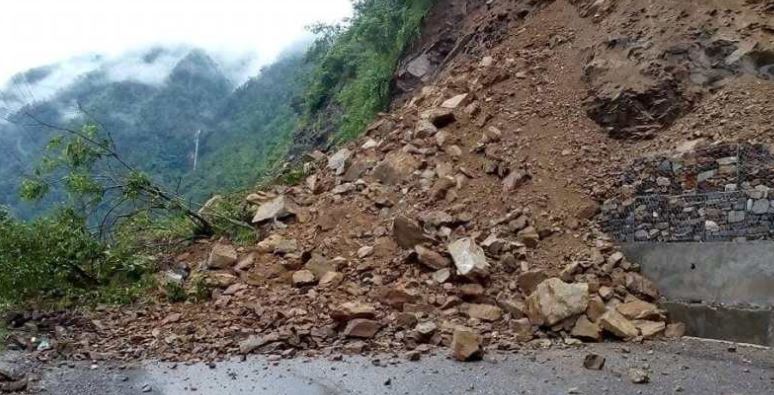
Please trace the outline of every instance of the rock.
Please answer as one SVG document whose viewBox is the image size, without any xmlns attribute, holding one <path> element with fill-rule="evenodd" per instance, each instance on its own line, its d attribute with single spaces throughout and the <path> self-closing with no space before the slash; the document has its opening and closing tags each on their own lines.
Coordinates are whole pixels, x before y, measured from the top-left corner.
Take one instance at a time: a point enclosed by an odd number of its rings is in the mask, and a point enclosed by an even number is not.
<svg viewBox="0 0 774 395">
<path fill-rule="evenodd" d="M 422 139 L 432 136 L 436 135 L 438 130 L 433 123 L 428 120 L 424 119 L 420 119 L 417 123 L 414 130 L 414 137 Z"/>
<path fill-rule="evenodd" d="M 280 195 L 274 199 L 259 206 L 252 220 L 252 223 L 256 224 L 271 220 L 279 220 L 297 214 L 298 209 L 294 202 L 289 198 L 283 195 Z"/>
<path fill-rule="evenodd" d="M 596 341 L 601 340 L 601 328 L 596 324 L 590 321 L 585 315 L 581 315 L 575 324 L 571 332 L 571 336 L 585 340 Z"/>
<path fill-rule="evenodd" d="M 230 268 L 236 264 L 238 260 L 238 254 L 235 247 L 225 244 L 215 244 L 213 247 L 208 258 L 207 264 L 207 268 L 212 269 L 226 269 Z"/>
<path fill-rule="evenodd" d="M 368 319 L 362 319 L 361 318 L 350 320 L 343 332 L 346 337 L 366 338 L 370 338 L 374 337 L 381 327 L 380 323 L 376 321 Z"/>
<path fill-rule="evenodd" d="M 503 133 L 501 130 L 493 126 L 490 126 L 485 129 L 483 136 L 483 142 L 486 143 L 498 142 L 501 140 Z"/>
<path fill-rule="evenodd" d="M 467 314 L 469 317 L 478 319 L 483 321 L 492 322 L 497 321 L 501 319 L 503 314 L 502 309 L 496 306 L 485 304 L 469 304 L 467 310 Z"/>
<path fill-rule="evenodd" d="M 334 271 L 325 272 L 320 278 L 319 286 L 324 288 L 333 287 L 339 285 L 343 281 L 344 277 L 342 273 Z"/>
<path fill-rule="evenodd" d="M 600 370 L 605 366 L 606 358 L 600 355 L 596 354 L 587 354 L 584 358 L 583 364 L 584 368 L 592 370 Z"/>
<path fill-rule="evenodd" d="M 705 230 L 708 232 L 714 233 L 715 232 L 719 232 L 721 229 L 717 222 L 706 220 L 705 223 Z"/>
<path fill-rule="evenodd" d="M 456 118 L 454 114 L 452 109 L 440 108 L 428 110 L 420 114 L 421 119 L 426 119 L 433 123 L 437 128 L 442 128 L 456 121 Z"/>
<path fill-rule="evenodd" d="M 419 245 L 414 247 L 417 255 L 417 260 L 422 264 L 430 269 L 439 270 L 449 267 L 451 263 L 449 259 L 443 256 L 439 253 L 423 246 Z"/>
<path fill-rule="evenodd" d="M 333 170 L 336 175 L 342 175 L 345 171 L 349 160 L 352 154 L 352 152 L 346 148 L 342 148 L 333 155 L 329 157 L 327 167 L 332 170 Z"/>
<path fill-rule="evenodd" d="M 635 368 L 629 368 L 628 375 L 632 383 L 639 384 L 647 384 L 650 380 L 648 372 L 643 369 Z"/>
<path fill-rule="evenodd" d="M 650 300 L 656 300 L 659 296 L 658 290 L 655 284 L 638 273 L 628 272 L 626 275 L 626 288 L 638 295 L 646 297 Z"/>
<path fill-rule="evenodd" d="M 406 329 L 410 329 L 414 328 L 417 324 L 418 320 L 415 314 L 411 313 L 407 313 L 399 313 L 396 317 L 395 321 L 396 325 L 400 328 Z"/>
<path fill-rule="evenodd" d="M 414 329 L 418 335 L 422 338 L 426 339 L 431 337 L 436 332 L 438 327 L 434 322 L 430 321 L 425 321 L 427 322 L 418 323 Z"/>
<path fill-rule="evenodd" d="M 601 327 L 608 332 L 620 338 L 625 339 L 633 338 L 639 335 L 638 329 L 634 326 L 632 322 L 627 319 L 617 311 L 614 309 L 609 309 L 599 320 Z"/>
<path fill-rule="evenodd" d="M 552 326 L 565 319 L 582 313 L 586 310 L 589 301 L 588 284 L 584 283 L 568 284 L 557 278 L 549 278 L 538 285 L 535 291 L 526 299 L 527 314 L 531 322 L 536 325 Z"/>
<path fill-rule="evenodd" d="M 754 214 L 766 214 L 769 210 L 770 204 L 768 199 L 759 199 L 754 201 L 752 205 L 751 210 Z"/>
<path fill-rule="evenodd" d="M 451 276 L 451 270 L 447 268 L 442 269 L 438 270 L 437 271 L 433 273 L 433 280 L 437 282 L 438 283 L 442 284 L 449 280 Z"/>
<path fill-rule="evenodd" d="M 427 75 L 432 69 L 432 65 L 427 55 L 425 54 L 421 54 L 409 62 L 406 67 L 406 71 L 413 76 L 420 79 Z"/>
<path fill-rule="evenodd" d="M 479 284 L 475 283 L 468 283 L 460 286 L 459 288 L 460 294 L 464 297 L 473 298 L 478 297 L 484 295 L 485 291 L 483 286 Z"/>
<path fill-rule="evenodd" d="M 389 152 L 384 159 L 375 166 L 372 174 L 379 182 L 385 185 L 397 185 L 409 179 L 412 173 L 419 168 L 420 163 L 412 154 L 399 150 Z"/>
<path fill-rule="evenodd" d="M 374 247 L 370 246 L 364 246 L 357 250 L 357 257 L 361 259 L 363 259 L 373 254 L 374 250 Z"/>
<path fill-rule="evenodd" d="M 402 289 L 391 287 L 382 287 L 376 291 L 376 299 L 382 303 L 391 307 L 402 310 L 404 304 L 416 301 L 417 296 L 409 293 Z"/>
<path fill-rule="evenodd" d="M 600 204 L 595 201 L 590 201 L 583 205 L 576 215 L 578 219 L 586 220 L 590 220 L 596 216 L 600 212 L 601 208 Z"/>
<path fill-rule="evenodd" d="M 510 192 L 520 187 L 530 180 L 532 178 L 528 173 L 520 171 L 512 171 L 502 182 L 504 192 Z"/>
<path fill-rule="evenodd" d="M 528 226 L 517 233 L 517 237 L 518 241 L 519 241 L 525 245 L 530 248 L 536 248 L 540 239 L 539 234 L 535 228 L 531 226 Z"/>
<path fill-rule="evenodd" d="M 465 276 L 480 276 L 484 277 L 488 276 L 490 267 L 484 252 L 482 248 L 478 246 L 472 238 L 462 238 L 448 245 L 448 249 L 459 274 Z"/>
<path fill-rule="evenodd" d="M 524 302 L 521 300 L 505 297 L 501 297 L 496 300 L 498 306 L 511 316 L 511 319 L 520 319 L 526 316 L 525 312 L 526 310 Z"/>
<path fill-rule="evenodd" d="M 546 280 L 548 277 L 543 270 L 533 270 L 522 273 L 518 276 L 517 281 L 518 286 L 522 290 L 525 295 L 529 295 L 533 293 L 539 284 Z"/>
<path fill-rule="evenodd" d="M 283 255 L 296 252 L 298 251 L 298 242 L 294 239 L 289 239 L 277 234 L 273 234 L 268 237 L 257 244 L 256 249 L 262 253 L 274 253 L 279 255 Z"/>
<path fill-rule="evenodd" d="M 361 149 L 366 150 L 373 149 L 371 148 L 376 148 L 379 144 L 377 141 L 371 138 L 369 138 L 361 145 Z"/>
<path fill-rule="evenodd" d="M 208 273 L 205 279 L 205 284 L 211 287 L 225 289 L 236 283 L 239 279 L 231 273 L 221 272 L 214 272 L 212 273 Z"/>
<path fill-rule="evenodd" d="M 618 305 L 616 308 L 623 316 L 631 320 L 642 320 L 653 319 L 658 320 L 663 318 L 663 314 L 656 305 L 639 300 L 635 300 Z"/>
<path fill-rule="evenodd" d="M 424 233 L 423 229 L 414 221 L 404 216 L 397 216 L 393 222 L 393 236 L 397 244 L 402 248 L 409 249 L 430 240 Z"/>
<path fill-rule="evenodd" d="M 590 298 L 588 307 L 586 311 L 586 314 L 590 320 L 594 322 L 598 322 L 599 318 L 607 311 L 607 307 L 599 296 L 594 296 Z"/>
<path fill-rule="evenodd" d="M 414 350 L 413 351 L 409 351 L 404 354 L 405 359 L 409 361 L 419 361 L 421 358 L 421 352 Z"/>
<path fill-rule="evenodd" d="M 686 327 L 684 323 L 672 323 L 667 326 L 664 333 L 665 337 L 670 338 L 676 338 L 683 337 L 686 332 Z"/>
<path fill-rule="evenodd" d="M 642 337 L 646 339 L 652 338 L 657 336 L 665 331 L 666 327 L 666 323 L 661 321 L 639 320 L 634 320 L 633 323 L 638 329 Z"/>
<path fill-rule="evenodd" d="M 461 105 L 466 99 L 469 96 L 466 94 L 460 94 L 448 99 L 441 104 L 441 107 L 447 109 L 455 109 Z"/>
<path fill-rule="evenodd" d="M 309 270 L 300 270 L 293 273 L 292 277 L 292 281 L 293 285 L 298 287 L 303 286 L 312 285 L 316 282 L 316 278 L 313 272 Z"/>
<path fill-rule="evenodd" d="M 311 258 L 308 260 L 304 266 L 305 269 L 312 272 L 316 278 L 321 278 L 327 273 L 336 271 L 336 267 L 334 263 L 330 260 L 321 255 L 317 254 L 313 254 Z"/>
<path fill-rule="evenodd" d="M 250 354 L 255 350 L 265 345 L 270 343 L 279 341 L 279 336 L 274 333 L 264 336 L 251 335 L 249 338 L 239 343 L 240 353 L 243 354 Z"/>
<path fill-rule="evenodd" d="M 360 302 L 345 302 L 337 307 L 337 308 L 330 313 L 331 318 L 337 321 L 344 322 L 359 318 L 372 319 L 376 317 L 376 311 L 374 307 L 368 304 Z"/>
<path fill-rule="evenodd" d="M 481 358 L 482 354 L 481 343 L 481 337 L 468 328 L 458 328 L 454 330 L 451 346 L 453 357 L 459 361 L 467 361 Z"/>
<path fill-rule="evenodd" d="M 441 200 L 446 198 L 447 192 L 453 188 L 457 185 L 456 180 L 452 177 L 447 176 L 440 178 L 435 182 L 430 191 L 430 196 L 433 201 Z"/>
</svg>

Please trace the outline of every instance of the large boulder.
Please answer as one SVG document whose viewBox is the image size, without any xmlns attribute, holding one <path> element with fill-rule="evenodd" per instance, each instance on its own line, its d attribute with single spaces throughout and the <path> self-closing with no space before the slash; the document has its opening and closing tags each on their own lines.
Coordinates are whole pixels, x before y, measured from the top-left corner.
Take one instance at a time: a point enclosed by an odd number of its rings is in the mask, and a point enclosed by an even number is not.
<svg viewBox="0 0 774 395">
<path fill-rule="evenodd" d="M 372 173 L 375 178 L 381 183 L 387 185 L 397 185 L 407 180 L 412 173 L 419 168 L 420 162 L 412 155 L 401 150 L 396 150 L 387 154 L 384 160 L 377 164 Z"/>
<path fill-rule="evenodd" d="M 342 148 L 333 155 L 328 158 L 328 162 L 327 166 L 337 175 L 342 175 L 345 171 L 349 160 L 352 154 L 352 152 L 346 148 Z"/>
<path fill-rule="evenodd" d="M 465 276 L 488 276 L 490 267 L 484 252 L 482 248 L 476 244 L 472 238 L 462 238 L 448 245 L 448 249 L 459 274 Z"/>
<path fill-rule="evenodd" d="M 277 220 L 297 214 L 298 209 L 294 202 L 290 198 L 283 195 L 281 195 L 266 203 L 260 205 L 253 218 L 252 222 L 256 224 L 272 220 Z"/>
<path fill-rule="evenodd" d="M 625 339 L 633 338 L 639 335 L 639 332 L 637 328 L 634 324 L 615 309 L 609 309 L 599 320 L 601 327 L 606 331 L 620 338 Z"/>
<path fill-rule="evenodd" d="M 589 297 L 588 284 L 584 283 L 568 284 L 557 278 L 549 278 L 538 285 L 535 291 L 528 297 L 526 302 L 527 314 L 530 320 L 533 324 L 540 325 L 551 326 L 563 320 L 583 313 L 587 308 L 589 301 Z"/>
<path fill-rule="evenodd" d="M 464 328 L 458 328 L 454 330 L 451 346 L 453 357 L 459 361 L 467 361 L 481 358 L 482 354 L 481 341 L 481 337 L 470 329 Z"/>
<path fill-rule="evenodd" d="M 217 244 L 213 246 L 207 261 L 207 268 L 212 269 L 226 269 L 230 268 L 236 264 L 238 260 L 238 254 L 235 247 L 225 244 Z"/>
<path fill-rule="evenodd" d="M 405 248 L 407 249 L 411 248 L 430 240 L 424 233 L 423 229 L 414 221 L 404 216 L 397 216 L 393 222 L 393 236 L 396 242 L 401 248 Z"/>
</svg>

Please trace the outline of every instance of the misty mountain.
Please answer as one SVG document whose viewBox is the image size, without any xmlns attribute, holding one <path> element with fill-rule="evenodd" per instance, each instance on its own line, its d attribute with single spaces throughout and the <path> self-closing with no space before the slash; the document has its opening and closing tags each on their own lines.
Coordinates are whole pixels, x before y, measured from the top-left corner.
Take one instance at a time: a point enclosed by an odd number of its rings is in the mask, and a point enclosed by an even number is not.
<svg viewBox="0 0 774 395">
<path fill-rule="evenodd" d="M 28 217 L 46 208 L 52 202 L 44 202 L 31 206 L 18 200 L 18 186 L 22 175 L 31 172 L 44 153 L 45 144 L 58 132 L 40 124 L 45 123 L 65 126 L 78 125 L 88 121 L 96 122 L 111 134 L 119 151 L 127 161 L 147 172 L 159 182 L 172 187 L 179 186 L 180 192 L 195 200 L 205 199 L 212 192 L 254 181 L 272 158 L 267 157 L 278 145 L 285 144 L 295 126 L 296 118 L 293 102 L 301 93 L 304 68 L 300 56 L 287 56 L 273 65 L 255 72 L 256 76 L 238 87 L 224 71 L 224 67 L 202 50 L 188 49 L 183 53 L 178 49 L 155 48 L 123 58 L 125 63 L 114 60 L 93 66 L 100 59 L 80 59 L 65 65 L 52 65 L 32 69 L 13 77 L 0 95 L 0 153 L 0 205 L 8 205 L 21 216 Z M 193 169 L 197 138 L 199 138 L 198 167 Z M 74 70 L 88 70 L 74 77 L 64 75 Z M 49 84 L 63 83 L 56 88 Z"/>
</svg>

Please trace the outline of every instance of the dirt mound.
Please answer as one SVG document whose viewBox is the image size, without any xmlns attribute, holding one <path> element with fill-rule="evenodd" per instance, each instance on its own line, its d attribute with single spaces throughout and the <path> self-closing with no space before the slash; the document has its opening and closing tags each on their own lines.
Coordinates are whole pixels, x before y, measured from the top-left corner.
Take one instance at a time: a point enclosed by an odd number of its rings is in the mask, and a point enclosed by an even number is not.
<svg viewBox="0 0 774 395">
<path fill-rule="evenodd" d="M 620 194 L 621 176 L 635 159 L 701 137 L 711 140 L 727 135 L 769 141 L 773 133 L 769 48 L 772 31 L 766 2 L 727 1 L 722 6 L 655 0 L 644 6 L 639 1 L 439 1 L 421 38 L 401 66 L 398 83 L 407 93 L 357 141 L 336 152 L 313 154 L 303 184 L 266 191 L 247 197 L 258 214 L 256 226 L 265 238 L 256 246 L 237 248 L 215 239 L 175 259 L 178 270 L 164 278 L 211 294 L 211 301 L 99 311 L 90 317 L 97 324 L 62 331 L 59 339 L 75 341 L 76 349 L 129 358 L 153 356 L 169 359 L 215 359 L 236 353 L 263 352 L 282 357 L 303 354 L 374 351 L 407 352 L 410 358 L 436 347 L 449 347 L 458 359 L 476 358 L 486 348 L 514 349 L 610 338 L 634 340 L 681 333 L 679 325 L 667 326 L 664 312 L 653 305 L 659 294 L 633 263 L 627 261 L 594 220 L 604 200 Z"/>
</svg>

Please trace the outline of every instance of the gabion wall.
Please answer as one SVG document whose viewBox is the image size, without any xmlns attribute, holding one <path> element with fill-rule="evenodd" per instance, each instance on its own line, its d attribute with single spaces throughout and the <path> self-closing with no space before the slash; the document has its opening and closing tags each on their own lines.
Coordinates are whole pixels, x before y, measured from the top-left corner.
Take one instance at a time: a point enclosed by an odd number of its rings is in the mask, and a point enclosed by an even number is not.
<svg viewBox="0 0 774 395">
<path fill-rule="evenodd" d="M 636 195 L 628 199 L 611 199 L 603 205 L 599 220 L 604 230 L 619 241 L 658 241 L 662 242 L 756 240 L 767 239 L 774 235 L 774 159 L 766 146 L 743 144 L 722 144 L 676 156 L 656 156 L 637 160 L 629 170 L 624 173 L 621 188 Z"/>
</svg>

